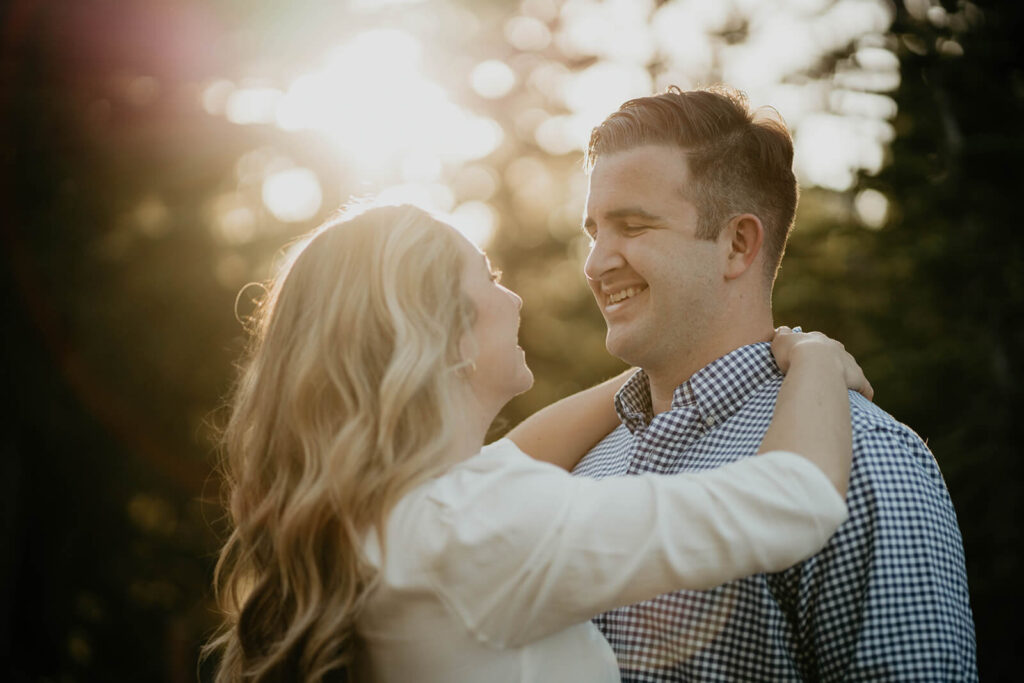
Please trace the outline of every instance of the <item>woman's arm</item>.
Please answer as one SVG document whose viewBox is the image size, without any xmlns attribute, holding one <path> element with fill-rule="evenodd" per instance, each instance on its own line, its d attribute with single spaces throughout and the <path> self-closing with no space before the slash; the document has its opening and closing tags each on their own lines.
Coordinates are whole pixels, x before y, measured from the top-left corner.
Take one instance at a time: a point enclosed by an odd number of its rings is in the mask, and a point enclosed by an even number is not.
<svg viewBox="0 0 1024 683">
<path fill-rule="evenodd" d="M 810 460 L 825 473 L 841 495 L 846 495 L 852 456 L 852 437 L 848 389 L 855 389 L 871 400 L 873 390 L 857 363 L 841 344 L 820 333 L 799 333 L 781 326 L 772 342 L 772 350 L 781 369 L 786 375 L 779 393 L 772 421 L 759 449 L 760 453 L 778 450 L 794 452 Z"/>
<path fill-rule="evenodd" d="M 636 369 L 630 369 L 600 384 L 562 399 L 536 412 L 506 434 L 521 450 L 535 459 L 551 463 L 570 471 L 586 453 L 620 423 L 614 405 L 614 397 L 616 393 Z"/>
<path fill-rule="evenodd" d="M 498 646 L 519 646 L 584 621 L 602 612 L 680 589 L 704 590 L 750 574 L 783 570 L 819 551 L 847 517 L 847 506 L 821 470 L 803 456 L 778 451 L 698 473 L 614 476 L 596 480 L 537 463 L 506 440 L 482 458 L 472 458 L 450 471 L 446 479 L 421 495 L 418 504 L 398 507 L 387 539 L 398 558 L 412 546 L 426 569 L 429 584 L 472 633 Z"/>
</svg>

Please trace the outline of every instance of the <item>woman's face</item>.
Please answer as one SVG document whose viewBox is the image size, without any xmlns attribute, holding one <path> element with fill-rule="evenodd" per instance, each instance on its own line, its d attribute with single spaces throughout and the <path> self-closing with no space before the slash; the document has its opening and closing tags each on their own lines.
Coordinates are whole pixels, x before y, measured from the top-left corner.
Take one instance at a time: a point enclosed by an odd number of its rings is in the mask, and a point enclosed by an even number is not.
<svg viewBox="0 0 1024 683">
<path fill-rule="evenodd" d="M 524 353 L 518 344 L 519 314 L 522 304 L 520 297 L 500 284 L 497 272 L 493 270 L 485 254 L 460 234 L 460 248 L 463 262 L 461 284 L 464 293 L 475 307 L 476 317 L 472 331 L 473 341 L 463 340 L 462 349 L 463 357 L 475 363 L 475 369 L 470 371 L 469 380 L 476 396 L 483 401 L 494 401 L 499 407 L 515 396 L 529 389 L 533 382 L 533 376 L 526 363 Z"/>
</svg>

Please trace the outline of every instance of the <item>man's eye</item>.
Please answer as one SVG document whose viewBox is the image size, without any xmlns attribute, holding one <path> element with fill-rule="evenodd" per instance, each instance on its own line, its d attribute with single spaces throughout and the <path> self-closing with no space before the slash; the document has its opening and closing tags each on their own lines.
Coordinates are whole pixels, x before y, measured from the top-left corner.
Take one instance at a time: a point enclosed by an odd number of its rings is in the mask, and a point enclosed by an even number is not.
<svg viewBox="0 0 1024 683">
<path fill-rule="evenodd" d="M 638 232 L 647 229 L 648 226 L 644 225 L 626 225 L 624 228 L 626 232 Z"/>
</svg>

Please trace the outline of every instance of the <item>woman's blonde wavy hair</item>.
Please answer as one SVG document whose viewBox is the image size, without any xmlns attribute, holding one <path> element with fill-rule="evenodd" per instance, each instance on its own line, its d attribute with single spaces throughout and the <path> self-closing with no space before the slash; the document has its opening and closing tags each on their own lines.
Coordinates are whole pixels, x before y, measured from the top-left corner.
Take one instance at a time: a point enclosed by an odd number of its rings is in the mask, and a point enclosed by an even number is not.
<svg viewBox="0 0 1024 683">
<path fill-rule="evenodd" d="M 455 231 L 414 206 L 352 210 L 314 231 L 271 285 L 256 314 L 249 352 L 233 396 L 230 418 L 223 433 L 223 465 L 232 531 L 221 552 L 214 577 L 217 602 L 223 613 L 222 627 L 204 649 L 204 656 L 220 652 L 216 681 L 318 681 L 349 663 L 357 644 L 353 625 L 376 579 L 360 552 L 366 534 L 374 528 L 383 534 L 386 515 L 403 494 L 444 467 L 459 422 L 457 394 L 465 389 L 458 343 L 471 329 L 474 310 L 461 288 L 462 260 Z"/>
</svg>

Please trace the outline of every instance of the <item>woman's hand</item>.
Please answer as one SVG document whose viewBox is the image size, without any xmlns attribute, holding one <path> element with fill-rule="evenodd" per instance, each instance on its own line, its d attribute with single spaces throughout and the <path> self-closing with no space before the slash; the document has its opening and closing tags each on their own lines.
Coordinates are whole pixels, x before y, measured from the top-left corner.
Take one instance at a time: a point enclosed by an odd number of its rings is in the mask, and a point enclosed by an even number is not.
<svg viewBox="0 0 1024 683">
<path fill-rule="evenodd" d="M 874 391 L 857 363 L 841 344 L 818 332 L 805 333 L 795 332 L 787 327 L 779 327 L 772 342 L 772 352 L 781 370 L 786 374 L 777 398 L 774 415 L 762 442 L 760 452 L 783 450 L 804 456 L 823 471 L 841 495 L 846 495 L 852 459 L 852 434 L 849 389 L 857 390 L 870 400 Z"/>
<path fill-rule="evenodd" d="M 847 387 L 860 393 L 869 400 L 873 400 L 873 389 L 856 360 L 845 349 L 843 344 L 819 332 L 795 332 L 788 327 L 783 326 L 776 329 L 771 349 L 777 363 L 783 373 L 788 373 L 791 365 L 808 363 L 835 364 L 840 368 Z"/>
</svg>

